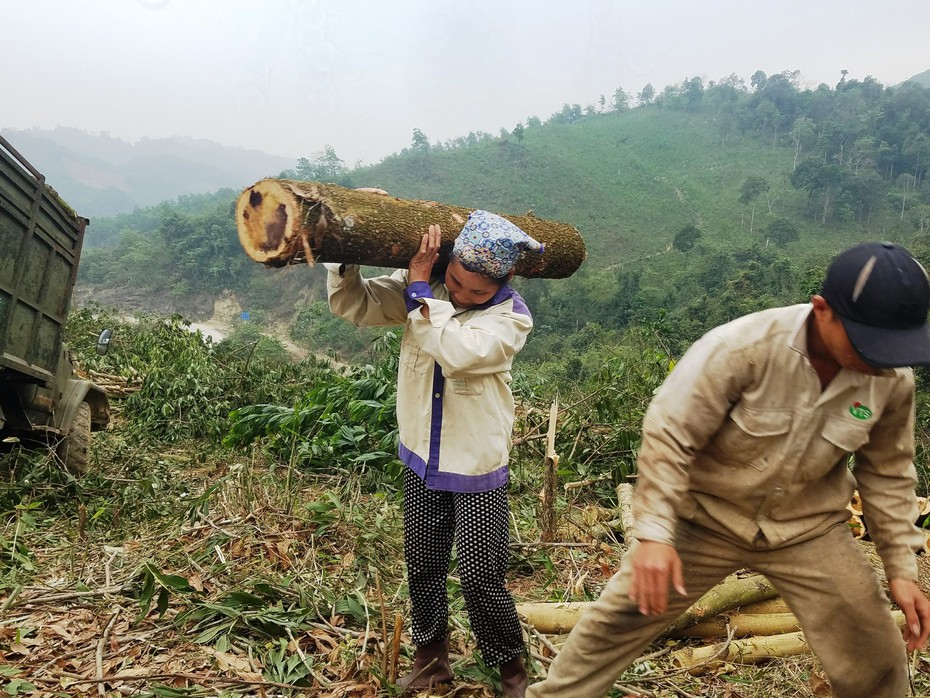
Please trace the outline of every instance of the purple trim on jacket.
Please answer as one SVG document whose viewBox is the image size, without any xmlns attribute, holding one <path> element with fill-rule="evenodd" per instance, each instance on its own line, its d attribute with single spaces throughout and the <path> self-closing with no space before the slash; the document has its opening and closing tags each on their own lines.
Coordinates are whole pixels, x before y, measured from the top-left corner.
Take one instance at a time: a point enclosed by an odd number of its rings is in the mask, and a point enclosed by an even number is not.
<svg viewBox="0 0 930 698">
<path fill-rule="evenodd" d="M 431 397 L 431 412 L 429 460 L 427 464 L 427 476 L 425 480 L 429 481 L 437 475 L 440 455 L 443 407 L 443 397 L 445 385 L 445 378 L 439 364 L 434 361 L 433 372 L 433 387 Z"/>
<path fill-rule="evenodd" d="M 401 444 L 399 448 L 399 456 L 402 462 L 421 478 L 428 489 L 444 491 L 473 493 L 490 491 L 506 484 L 509 478 L 509 471 L 507 466 L 503 466 L 497 470 L 483 475 L 466 475 L 451 473 L 439 473 L 434 470 L 429 472 L 426 464 L 421 458 Z"/>
<path fill-rule="evenodd" d="M 495 294 L 491 299 L 482 304 L 475 306 L 476 309 L 486 309 L 512 299 L 514 312 L 532 318 L 532 315 L 521 295 L 508 284 L 504 284 Z"/>
<path fill-rule="evenodd" d="M 398 449 L 399 459 L 423 480 L 427 489 L 443 491 L 476 493 L 489 491 L 507 484 L 509 480 L 509 469 L 506 465 L 484 475 L 471 475 L 443 472 L 438 471 L 440 452 L 445 379 L 438 363 L 434 363 L 431 400 L 430 435 L 430 452 L 427 462 L 401 443 Z M 532 317 L 524 299 L 508 284 L 504 284 L 490 300 L 474 308 L 486 309 L 512 299 L 514 312 Z M 426 282 L 419 281 L 408 285 L 404 292 L 405 305 L 409 313 L 420 307 L 420 298 L 434 298 L 430 285 Z"/>
<path fill-rule="evenodd" d="M 405 303 L 408 313 L 418 308 L 421 304 L 417 299 L 422 298 L 434 298 L 429 282 L 421 281 L 416 281 L 407 286 L 403 294 Z"/>
</svg>

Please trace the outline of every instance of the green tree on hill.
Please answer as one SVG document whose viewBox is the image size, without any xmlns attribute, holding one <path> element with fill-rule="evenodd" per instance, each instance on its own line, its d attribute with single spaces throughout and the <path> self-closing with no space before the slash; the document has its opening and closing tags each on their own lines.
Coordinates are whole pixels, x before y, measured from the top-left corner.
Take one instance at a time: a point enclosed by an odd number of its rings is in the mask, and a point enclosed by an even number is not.
<svg viewBox="0 0 930 698">
<path fill-rule="evenodd" d="M 702 235 L 700 229 L 693 225 L 688 225 L 678 231 L 675 235 L 673 241 L 673 248 L 679 251 L 687 253 L 693 249 L 695 245 L 700 239 Z"/>
<path fill-rule="evenodd" d="M 778 218 L 766 225 L 763 231 L 763 235 L 766 240 L 769 240 L 778 246 L 783 247 L 789 243 L 798 240 L 800 236 L 798 228 L 790 221 L 782 218 Z"/>
<path fill-rule="evenodd" d="M 640 104 L 643 105 L 648 105 L 652 103 L 656 95 L 655 89 L 651 83 L 646 83 L 646 84 L 639 93 L 637 97 Z"/>
</svg>

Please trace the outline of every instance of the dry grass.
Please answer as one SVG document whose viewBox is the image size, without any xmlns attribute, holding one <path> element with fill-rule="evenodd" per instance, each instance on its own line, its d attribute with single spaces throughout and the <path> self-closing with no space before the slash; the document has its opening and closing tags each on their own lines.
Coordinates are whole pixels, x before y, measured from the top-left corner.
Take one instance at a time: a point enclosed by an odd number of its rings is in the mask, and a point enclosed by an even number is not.
<svg viewBox="0 0 930 698">
<path fill-rule="evenodd" d="M 395 622 L 405 620 L 407 603 L 402 561 L 399 501 L 397 494 L 361 491 L 359 483 L 321 475 L 291 474 L 257 456 L 197 452 L 194 448 L 169 452 L 131 448 L 118 432 L 96 440 L 96 472 L 56 493 L 46 486 L 20 492 L 19 507 L 10 507 L 0 533 L 3 555 L 0 571 L 0 689 L 36 696 L 316 696 L 330 698 L 397 695 L 388 679 L 404 671 L 409 662 L 409 637 L 402 633 L 395 647 Z M 560 533 L 566 546 L 536 546 L 533 494 L 515 496 L 515 534 L 511 589 L 519 600 L 593 599 L 617 565 L 622 547 L 593 537 L 581 499 L 566 510 Z M 766 698 L 827 695 L 811 657 L 795 657 L 753 667 L 726 666 L 699 678 L 673 668 L 668 661 L 671 644 L 658 644 L 617 683 L 616 696 Z M 444 695 L 490 698 L 496 680 L 477 655 L 459 594 L 453 593 L 453 663 L 459 682 Z M 542 674 L 553 653 L 555 638 L 543 638 L 527 627 L 533 675 Z M 927 654 L 915 658 L 914 696 L 930 696 Z"/>
</svg>

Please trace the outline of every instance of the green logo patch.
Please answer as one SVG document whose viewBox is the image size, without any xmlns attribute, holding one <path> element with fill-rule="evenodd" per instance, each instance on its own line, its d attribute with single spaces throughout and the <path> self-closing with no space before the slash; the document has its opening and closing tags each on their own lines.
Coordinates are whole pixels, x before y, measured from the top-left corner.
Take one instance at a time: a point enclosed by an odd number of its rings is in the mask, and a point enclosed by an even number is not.
<svg viewBox="0 0 930 698">
<path fill-rule="evenodd" d="M 871 418 L 873 413 L 871 409 L 857 401 L 849 407 L 849 412 L 856 418 L 862 420 L 866 420 Z"/>
</svg>

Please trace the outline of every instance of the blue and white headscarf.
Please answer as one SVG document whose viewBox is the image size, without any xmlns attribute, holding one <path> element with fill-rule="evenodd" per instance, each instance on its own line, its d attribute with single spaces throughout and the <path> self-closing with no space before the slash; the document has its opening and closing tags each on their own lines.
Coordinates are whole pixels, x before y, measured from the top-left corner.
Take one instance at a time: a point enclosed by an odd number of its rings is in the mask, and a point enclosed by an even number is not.
<svg viewBox="0 0 930 698">
<path fill-rule="evenodd" d="M 544 245 L 532 238 L 516 225 L 501 216 L 482 210 L 475 210 L 469 217 L 453 245 L 453 255 L 467 269 L 495 279 L 500 279 L 507 275 L 516 264 L 522 252 L 527 249 L 541 254 L 544 250 Z"/>
</svg>

